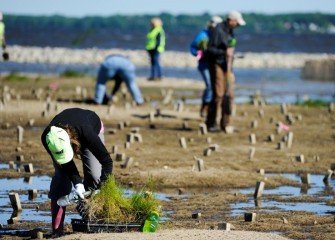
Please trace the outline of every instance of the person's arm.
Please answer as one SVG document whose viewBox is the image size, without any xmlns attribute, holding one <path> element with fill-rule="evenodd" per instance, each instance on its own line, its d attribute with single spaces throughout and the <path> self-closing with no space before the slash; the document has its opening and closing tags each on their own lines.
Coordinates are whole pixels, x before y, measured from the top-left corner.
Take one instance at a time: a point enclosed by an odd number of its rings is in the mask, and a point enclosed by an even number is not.
<svg viewBox="0 0 335 240">
<path fill-rule="evenodd" d="M 158 33 L 156 39 L 156 45 L 154 50 L 157 51 L 159 46 L 160 46 L 161 42 L 161 33 Z"/>
<path fill-rule="evenodd" d="M 63 169 L 66 174 L 70 179 L 74 186 L 79 183 L 82 183 L 82 178 L 81 178 L 78 170 L 73 160 L 65 164 L 60 165 L 62 169 Z"/>
<path fill-rule="evenodd" d="M 103 142 L 102 142 L 97 133 L 95 133 L 91 127 L 87 126 L 83 131 L 84 136 L 86 143 L 87 148 L 91 151 L 94 156 L 95 156 L 102 166 L 102 170 L 100 180 L 102 184 L 105 180 L 106 180 L 108 176 L 112 174 L 113 166 L 113 162 L 111 157 Z"/>
</svg>

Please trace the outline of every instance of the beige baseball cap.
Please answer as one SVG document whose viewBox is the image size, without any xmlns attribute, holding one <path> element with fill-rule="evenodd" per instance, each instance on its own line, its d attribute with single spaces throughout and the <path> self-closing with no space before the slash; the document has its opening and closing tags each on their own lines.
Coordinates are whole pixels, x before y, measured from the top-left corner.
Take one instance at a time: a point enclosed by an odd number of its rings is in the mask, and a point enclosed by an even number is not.
<svg viewBox="0 0 335 240">
<path fill-rule="evenodd" d="M 246 25 L 246 23 L 244 19 L 243 18 L 241 13 L 237 11 L 232 11 L 228 13 L 227 18 L 228 19 L 236 20 L 239 25 L 242 26 Z"/>
</svg>

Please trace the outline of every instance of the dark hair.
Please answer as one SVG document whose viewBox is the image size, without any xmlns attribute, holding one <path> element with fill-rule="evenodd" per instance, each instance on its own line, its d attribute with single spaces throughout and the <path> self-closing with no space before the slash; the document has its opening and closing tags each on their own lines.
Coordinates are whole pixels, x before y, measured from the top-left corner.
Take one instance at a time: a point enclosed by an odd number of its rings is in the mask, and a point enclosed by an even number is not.
<svg viewBox="0 0 335 240">
<path fill-rule="evenodd" d="M 81 146 L 80 142 L 78 138 L 78 135 L 74 127 L 71 126 L 67 124 L 65 125 L 61 124 L 57 124 L 57 126 L 62 128 L 68 133 L 70 140 L 72 148 L 76 158 L 80 159 L 81 153 Z"/>
</svg>

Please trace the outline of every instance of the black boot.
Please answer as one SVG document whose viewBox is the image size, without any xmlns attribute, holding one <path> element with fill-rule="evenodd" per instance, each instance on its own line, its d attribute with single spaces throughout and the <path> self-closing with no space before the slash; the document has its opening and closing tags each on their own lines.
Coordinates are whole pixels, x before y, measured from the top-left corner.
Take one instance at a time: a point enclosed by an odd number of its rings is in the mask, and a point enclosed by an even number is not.
<svg viewBox="0 0 335 240">
<path fill-rule="evenodd" d="M 51 206 L 52 224 L 52 228 L 53 234 L 52 232 L 53 237 L 55 237 L 62 236 L 64 233 L 64 221 L 66 209 L 66 207 L 61 207 L 57 204 L 57 200 L 51 200 Z M 59 212 L 60 211 L 61 211 L 60 214 L 62 215 L 58 216 L 61 218 L 60 221 L 56 219 Z M 59 221 L 59 225 L 58 226 L 54 225 Z M 61 208 L 63 209 L 60 209 Z"/>
</svg>

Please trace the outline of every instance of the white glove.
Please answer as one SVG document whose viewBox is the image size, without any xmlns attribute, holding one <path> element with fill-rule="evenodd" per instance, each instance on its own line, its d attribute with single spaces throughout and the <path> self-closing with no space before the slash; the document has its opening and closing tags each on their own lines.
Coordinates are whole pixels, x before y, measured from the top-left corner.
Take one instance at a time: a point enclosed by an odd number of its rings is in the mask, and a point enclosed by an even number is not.
<svg viewBox="0 0 335 240">
<path fill-rule="evenodd" d="M 86 198 L 84 197 L 85 189 L 83 184 L 79 183 L 75 185 L 75 193 L 82 199 Z"/>
</svg>

